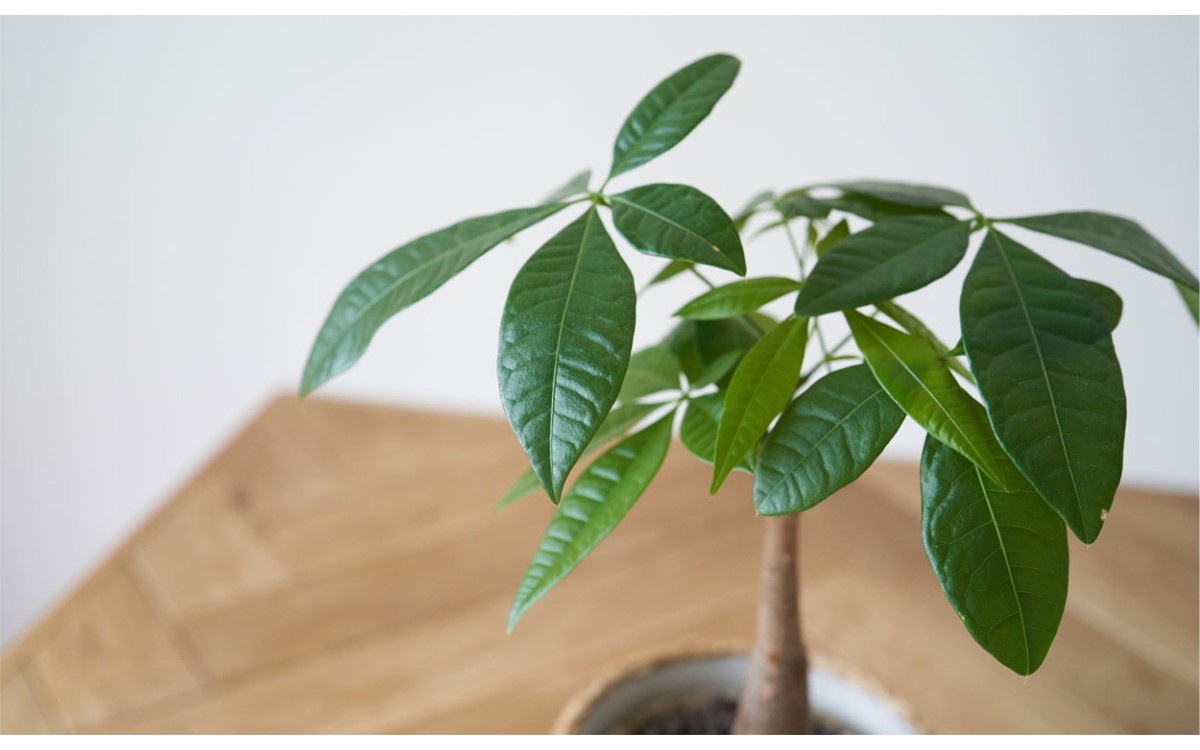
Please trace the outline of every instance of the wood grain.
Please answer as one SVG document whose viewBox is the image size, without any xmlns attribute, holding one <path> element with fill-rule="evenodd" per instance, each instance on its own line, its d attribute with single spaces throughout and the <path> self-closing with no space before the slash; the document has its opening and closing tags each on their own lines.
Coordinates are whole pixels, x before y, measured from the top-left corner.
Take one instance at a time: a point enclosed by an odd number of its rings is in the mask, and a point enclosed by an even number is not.
<svg viewBox="0 0 1200 750">
<path fill-rule="evenodd" d="M 526 615 L 513 635 L 503 633 L 509 601 L 553 508 L 541 497 L 493 514 L 490 506 L 525 465 L 520 449 L 502 421 L 330 401 L 279 398 L 118 551 L 0 660 L 0 728 L 5 732 L 543 732 L 571 693 L 611 666 L 680 646 L 745 643 L 752 634 L 761 529 L 750 502 L 750 478 L 736 473 L 716 497 L 707 496 L 708 470 L 676 446 L 650 490 L 616 531 L 565 581 Z M 925 727 L 936 732 L 1198 732 L 1198 499 L 1123 488 L 1099 543 L 1072 549 L 1071 596 L 1058 640 L 1041 670 L 1026 681 L 995 663 L 971 640 L 943 598 L 921 547 L 916 469 L 885 462 L 802 518 L 802 602 L 810 648 L 865 675 L 908 703 Z"/>
</svg>

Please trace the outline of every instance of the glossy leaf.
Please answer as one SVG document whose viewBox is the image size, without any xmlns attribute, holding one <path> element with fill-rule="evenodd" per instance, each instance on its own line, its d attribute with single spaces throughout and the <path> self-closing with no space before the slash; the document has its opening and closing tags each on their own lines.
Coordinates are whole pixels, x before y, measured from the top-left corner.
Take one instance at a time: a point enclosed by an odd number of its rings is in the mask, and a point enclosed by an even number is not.
<svg viewBox="0 0 1200 750">
<path fill-rule="evenodd" d="M 1190 314 L 1196 324 L 1200 326 L 1200 297 L 1195 290 L 1190 289 L 1181 284 L 1176 283 L 1176 287 Z"/>
<path fill-rule="evenodd" d="M 1068 212 L 1054 214 L 1001 220 L 1038 232 L 1082 243 L 1125 259 L 1194 290 L 1199 288 L 1197 277 L 1164 246 L 1136 222 L 1120 217 L 1098 212 Z"/>
<path fill-rule="evenodd" d="M 624 404 L 646 396 L 664 391 L 679 391 L 681 368 L 678 359 L 668 346 L 661 344 L 638 351 L 630 359 L 628 368 L 619 395 L 619 400 Z"/>
<path fill-rule="evenodd" d="M 583 472 L 559 505 L 520 584 L 511 609 L 508 627 L 510 632 L 525 611 L 581 562 L 592 549 L 617 526 L 645 490 L 662 464 L 669 446 L 674 412 L 650 426 L 622 440 L 603 454 Z"/>
<path fill-rule="evenodd" d="M 1102 308 L 1078 282 L 1030 250 L 994 230 L 989 231 L 964 282 L 960 310 L 964 346 L 997 437 L 1016 466 L 1084 543 L 1094 542 L 1111 505 L 1121 475 L 1126 414 L 1125 397 L 1121 373 Z"/>
<path fill-rule="evenodd" d="M 714 459 L 714 476 L 710 491 L 714 494 L 740 459 L 751 451 L 775 418 L 787 403 L 796 389 L 805 352 L 808 320 L 792 317 L 780 323 L 756 342 L 743 358 L 734 372 L 725 397 L 725 405 L 718 431 Z"/>
<path fill-rule="evenodd" d="M 994 459 L 1000 449 L 983 407 L 959 385 L 939 352 L 919 337 L 905 333 L 852 311 L 847 311 L 845 315 L 856 343 L 878 381 L 901 408 L 929 433 L 961 453 L 983 469 L 989 476 L 1008 486 L 1003 469 Z"/>
<path fill-rule="evenodd" d="M 633 337 L 636 300 L 632 276 L 600 222 L 594 207 L 552 238 L 528 260 L 514 279 L 502 317 L 498 364 L 501 399 L 508 419 L 549 496 L 557 501 L 567 475 L 617 399 L 629 360 Z"/>
<path fill-rule="evenodd" d="M 610 197 L 615 227 L 637 250 L 649 255 L 706 264 L 744 275 L 746 270 L 743 248 L 738 232 L 732 221 L 715 201 L 700 191 L 686 185 L 652 184 L 621 193 Z"/>
<path fill-rule="evenodd" d="M 974 639 L 1005 666 L 1021 675 L 1031 674 L 1042 664 L 1057 631 L 1066 604 L 1068 579 L 1068 545 L 1063 523 L 1031 487 L 1023 483 L 1009 491 L 1002 489 L 960 454 L 930 437 L 925 442 L 921 465 L 922 525 L 925 549 L 946 597 Z"/>
<path fill-rule="evenodd" d="M 550 204 L 565 200 L 582 194 L 587 192 L 588 184 L 591 177 L 591 169 L 580 172 L 563 185 L 550 194 L 543 200 L 543 204 Z"/>
<path fill-rule="evenodd" d="M 789 404 L 768 436 L 760 454 L 755 474 L 754 501 L 758 514 L 779 515 L 807 510 L 859 477 L 872 464 L 896 433 L 904 419 L 904 413 L 881 387 L 866 364 L 834 371 L 806 389 Z"/>
<path fill-rule="evenodd" d="M 1115 330 L 1122 316 L 1123 310 L 1123 300 L 1114 290 L 1100 283 L 1083 279 L 1075 279 L 1082 287 L 1100 305 L 1110 331 Z"/>
<path fill-rule="evenodd" d="M 705 119 L 733 82 L 740 67 L 740 61 L 723 53 L 700 59 L 679 70 L 655 86 L 636 106 L 619 131 L 614 147 L 610 179 L 650 161 L 675 146 Z"/>
<path fill-rule="evenodd" d="M 836 188 L 845 192 L 891 203 L 920 207 L 932 207 L 953 206 L 971 208 L 970 200 L 962 193 L 951 189 L 935 186 L 872 180 L 858 180 L 833 183 L 824 186 Z"/>
<path fill-rule="evenodd" d="M 935 217 L 906 217 L 880 223 L 844 239 L 819 260 L 797 298 L 796 314 L 810 316 L 854 308 L 891 298 L 920 288 L 948 273 L 966 253 L 970 232 L 970 223 Z"/>
<path fill-rule="evenodd" d="M 707 464 L 713 464 L 716 440 L 719 426 L 724 407 L 724 393 L 717 392 L 688 399 L 680 428 L 680 439 L 684 446 L 693 456 Z M 753 446 L 750 450 L 733 468 L 749 473 L 753 473 Z"/>
<path fill-rule="evenodd" d="M 364 353 L 377 330 L 392 316 L 428 295 L 500 242 L 558 212 L 566 205 L 558 204 L 509 211 L 465 220 L 407 243 L 388 254 L 355 277 L 340 294 L 317 336 L 303 373 L 300 394 L 305 395 L 353 365 Z"/>
<path fill-rule="evenodd" d="M 615 406 L 583 452 L 581 458 L 590 455 L 647 418 L 657 410 L 663 408 L 663 404 L 655 403 L 631 403 Z M 493 510 L 500 510 L 543 487 L 531 468 L 523 472 L 495 505 Z"/>
<path fill-rule="evenodd" d="M 815 243 L 815 251 L 818 258 L 822 257 L 831 249 L 841 241 L 851 234 L 848 222 L 843 218 L 823 237 L 819 238 Z"/>
<path fill-rule="evenodd" d="M 690 382 L 690 387 L 694 390 L 718 383 L 735 368 L 744 353 L 740 351 L 728 351 L 721 355 L 710 364 L 706 365 L 694 382 Z"/>
<path fill-rule="evenodd" d="M 686 304 L 674 314 L 678 317 L 695 320 L 712 320 L 734 317 L 753 312 L 772 301 L 799 289 L 801 285 L 796 280 L 782 277 L 763 277 L 734 282 L 709 290 Z"/>
<path fill-rule="evenodd" d="M 930 345 L 933 349 L 939 352 L 950 368 L 961 375 L 969 382 L 974 383 L 974 378 L 967 367 L 952 354 L 952 350 L 948 347 L 917 317 L 893 301 L 887 300 L 874 303 L 877 308 L 908 332 L 920 338 Z"/>
</svg>

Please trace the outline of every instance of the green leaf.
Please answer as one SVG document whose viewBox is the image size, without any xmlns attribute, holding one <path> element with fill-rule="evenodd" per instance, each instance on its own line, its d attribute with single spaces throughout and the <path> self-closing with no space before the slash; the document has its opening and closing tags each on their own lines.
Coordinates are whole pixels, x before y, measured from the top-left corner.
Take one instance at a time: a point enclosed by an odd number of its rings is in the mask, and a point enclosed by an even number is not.
<svg viewBox="0 0 1200 750">
<path fill-rule="evenodd" d="M 1082 243 L 1125 259 L 1194 290 L 1199 289 L 1197 277 L 1164 246 L 1136 222 L 1118 216 L 1097 212 L 1069 212 L 1046 215 L 998 220 L 1038 232 Z"/>
<path fill-rule="evenodd" d="M 1200 297 L 1195 290 L 1190 289 L 1181 284 L 1175 283 L 1178 291 L 1194 321 L 1200 326 Z"/>
<path fill-rule="evenodd" d="M 826 184 L 822 187 L 832 187 L 848 193 L 890 203 L 919 207 L 933 207 L 952 206 L 971 208 L 971 204 L 967 196 L 960 192 L 946 188 L 926 185 L 870 180 L 860 180 Z"/>
<path fill-rule="evenodd" d="M 647 287 L 659 284 L 691 269 L 694 265 L 691 261 L 679 260 L 671 260 L 648 282 Z"/>
<path fill-rule="evenodd" d="M 783 219 L 791 219 L 800 217 L 813 218 L 825 218 L 830 212 L 830 207 L 811 197 L 802 191 L 791 191 L 778 199 L 776 206 Z"/>
<path fill-rule="evenodd" d="M 768 303 L 800 288 L 801 284 L 793 279 L 778 277 L 763 277 L 734 282 L 709 290 L 686 304 L 674 314 L 678 317 L 696 320 L 712 320 L 734 317 L 753 312 Z"/>
<path fill-rule="evenodd" d="M 1026 483 L 1010 491 L 1002 489 L 957 452 L 928 437 L 921 461 L 922 526 L 925 549 L 946 597 L 974 639 L 1005 666 L 1021 675 L 1031 674 L 1042 664 L 1057 631 L 1066 604 L 1068 579 L 1068 545 L 1063 523 Z"/>
<path fill-rule="evenodd" d="M 725 394 L 718 392 L 694 398 L 688 400 L 680 428 L 680 439 L 686 449 L 694 456 L 705 463 L 713 464 L 717 434 L 723 411 Z M 739 460 L 734 469 L 753 474 L 753 446 L 750 451 Z"/>
<path fill-rule="evenodd" d="M 683 321 L 671 331 L 663 342 L 677 358 L 687 379 L 691 382 L 700 376 L 705 367 L 699 351 L 696 328 L 698 324 L 688 321 Z"/>
<path fill-rule="evenodd" d="M 512 210 L 466 220 L 414 240 L 396 249 L 363 271 L 344 288 L 322 326 L 310 353 L 302 378 L 299 395 L 304 396 L 354 364 L 364 353 L 377 330 L 392 316 L 428 295 L 500 242 L 560 211 L 566 203 Z"/>
<path fill-rule="evenodd" d="M 632 276 L 592 207 L 533 254 L 514 279 L 502 317 L 498 364 L 501 398 L 507 417 L 549 496 L 557 502 L 566 477 L 616 400 L 629 360 L 633 340 L 636 298 Z"/>
<path fill-rule="evenodd" d="M 740 459 L 752 450 L 795 391 L 804 357 L 807 338 L 808 320 L 792 317 L 780 323 L 759 339 L 743 358 L 734 372 L 725 397 L 725 405 L 717 435 L 713 479 L 710 492 L 714 494 Z"/>
<path fill-rule="evenodd" d="M 583 452 L 581 458 L 590 455 L 613 439 L 622 435 L 664 405 L 656 403 L 631 403 L 618 405 L 613 409 Z M 527 496 L 536 490 L 541 488 L 541 484 L 531 467 L 524 471 L 492 509 L 497 511 Z"/>
<path fill-rule="evenodd" d="M 581 562 L 588 553 L 617 526 L 652 480 L 665 458 L 670 442 L 673 412 L 651 426 L 626 438 L 604 453 L 586 469 L 564 497 L 552 518 L 532 561 L 521 582 L 510 612 L 508 627 L 510 632 L 524 612 Z"/>
<path fill-rule="evenodd" d="M 1122 316 L 1123 310 L 1123 302 L 1120 296 L 1112 289 L 1098 282 L 1077 278 L 1076 280 L 1082 287 L 1099 305 L 1102 310 L 1110 331 L 1115 330 Z"/>
<path fill-rule="evenodd" d="M 947 357 L 958 357 L 965 356 L 965 351 L 961 337 L 947 354 Z"/>
<path fill-rule="evenodd" d="M 848 222 L 843 218 L 823 237 L 818 240 L 815 244 L 815 251 L 818 257 L 822 257 L 831 249 L 841 241 L 850 235 L 850 228 Z"/>
<path fill-rule="evenodd" d="M 918 289 L 948 273 L 965 255 L 970 233 L 970 222 L 942 218 L 917 216 L 895 219 L 880 223 L 844 239 L 819 260 L 797 298 L 796 314 L 811 316 L 862 306 Z"/>
<path fill-rule="evenodd" d="M 834 371 L 813 384 L 790 403 L 768 436 L 759 457 L 754 484 L 754 501 L 758 514 L 779 515 L 807 510 L 859 477 L 872 464 L 896 433 L 904 419 L 904 413 L 885 392 L 865 364 Z"/>
<path fill-rule="evenodd" d="M 1047 261 L 995 230 L 989 231 L 964 282 L 960 310 L 964 346 L 997 437 L 1016 466 L 1083 542 L 1095 541 L 1113 499 L 1121 475 L 1126 414 L 1126 403 L 1121 373 L 1102 308 L 1079 283 Z"/>
<path fill-rule="evenodd" d="M 935 216 L 945 218 L 954 218 L 940 208 L 904 205 L 877 200 L 866 196 L 847 193 L 836 197 L 814 198 L 831 209 L 855 215 L 875 223 L 908 216 Z"/>
<path fill-rule="evenodd" d="M 579 173 L 566 183 L 554 191 L 543 200 L 543 204 L 551 204 L 586 193 L 591 176 L 591 169 Z"/>
<path fill-rule="evenodd" d="M 619 395 L 619 400 L 624 404 L 646 396 L 664 391 L 679 391 L 681 368 L 679 360 L 666 344 L 661 344 L 641 350 L 632 356 Z"/>
<path fill-rule="evenodd" d="M 661 82 L 639 102 L 623 124 L 615 142 L 609 179 L 646 163 L 674 147 L 705 119 L 733 82 L 741 64 L 735 57 L 724 54 L 717 54 L 700 59 L 679 70 Z"/>
<path fill-rule="evenodd" d="M 706 264 L 744 275 L 746 270 L 743 248 L 738 232 L 732 221 L 715 201 L 700 191 L 686 185 L 652 184 L 611 196 L 613 222 L 618 230 L 638 250 L 649 255 Z"/>
<path fill-rule="evenodd" d="M 922 339 L 934 349 L 939 352 L 950 368 L 961 375 L 969 382 L 974 383 L 974 379 L 968 368 L 960 361 L 956 359 L 951 349 L 946 346 L 920 319 L 893 301 L 887 300 L 875 303 L 877 308 L 908 332 Z M 958 351 L 959 356 L 964 352 Z"/>
<path fill-rule="evenodd" d="M 900 331 L 852 311 L 846 311 L 845 315 L 856 343 L 878 381 L 901 408 L 929 433 L 961 453 L 1006 487 L 1010 484 L 1002 466 L 994 459 L 1000 448 L 983 407 L 960 386 L 937 350 L 920 338 Z"/>
<path fill-rule="evenodd" d="M 754 215 L 764 207 L 769 205 L 774 196 L 773 191 L 763 191 L 754 196 L 744 207 L 744 208 L 732 217 L 732 221 L 739 232 L 744 230 L 745 226 Z"/>
<path fill-rule="evenodd" d="M 733 370 L 744 354 L 742 351 L 728 351 L 721 355 L 710 364 L 706 366 L 695 380 L 689 383 L 691 389 L 696 390 L 717 383 Z"/>
</svg>

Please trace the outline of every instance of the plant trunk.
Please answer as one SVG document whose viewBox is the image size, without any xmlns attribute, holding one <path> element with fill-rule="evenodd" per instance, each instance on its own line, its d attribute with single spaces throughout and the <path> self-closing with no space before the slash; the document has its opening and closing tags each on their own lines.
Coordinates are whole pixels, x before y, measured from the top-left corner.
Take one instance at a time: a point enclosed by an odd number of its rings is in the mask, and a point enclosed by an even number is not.
<svg viewBox="0 0 1200 750">
<path fill-rule="evenodd" d="M 800 630 L 797 577 L 798 513 L 782 516 L 764 518 L 764 552 L 756 638 L 733 729 L 733 734 L 806 734 L 812 731 L 807 685 L 807 660 Z"/>
</svg>

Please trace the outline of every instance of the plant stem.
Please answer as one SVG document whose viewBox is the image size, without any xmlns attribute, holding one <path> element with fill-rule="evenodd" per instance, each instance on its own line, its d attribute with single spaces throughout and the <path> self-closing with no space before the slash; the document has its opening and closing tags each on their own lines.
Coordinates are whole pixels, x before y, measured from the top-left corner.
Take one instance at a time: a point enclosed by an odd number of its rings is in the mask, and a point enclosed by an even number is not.
<svg viewBox="0 0 1200 750">
<path fill-rule="evenodd" d="M 749 670 L 733 728 L 733 734 L 807 734 L 812 731 L 807 686 L 807 661 L 799 622 L 799 597 L 797 583 L 799 514 L 790 515 L 764 518 L 764 553 L 755 645 L 750 658 Z"/>
</svg>

